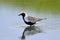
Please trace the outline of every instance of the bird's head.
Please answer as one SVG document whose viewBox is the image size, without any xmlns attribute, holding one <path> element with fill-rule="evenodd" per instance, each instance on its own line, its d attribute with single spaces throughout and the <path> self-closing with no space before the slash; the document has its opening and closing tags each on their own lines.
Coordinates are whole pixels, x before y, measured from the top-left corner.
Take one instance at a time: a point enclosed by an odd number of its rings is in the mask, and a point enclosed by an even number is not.
<svg viewBox="0 0 60 40">
<path fill-rule="evenodd" d="M 25 13 L 22 13 L 17 16 L 23 15 L 21 16 L 25 17 Z"/>
</svg>

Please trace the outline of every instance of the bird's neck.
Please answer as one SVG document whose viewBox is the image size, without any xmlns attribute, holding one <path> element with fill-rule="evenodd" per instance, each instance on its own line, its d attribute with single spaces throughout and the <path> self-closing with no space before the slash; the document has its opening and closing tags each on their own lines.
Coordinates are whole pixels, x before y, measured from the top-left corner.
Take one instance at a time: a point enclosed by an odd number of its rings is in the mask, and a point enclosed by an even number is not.
<svg viewBox="0 0 60 40">
<path fill-rule="evenodd" d="M 26 24 L 26 21 L 23 15 L 23 19 Z"/>
</svg>

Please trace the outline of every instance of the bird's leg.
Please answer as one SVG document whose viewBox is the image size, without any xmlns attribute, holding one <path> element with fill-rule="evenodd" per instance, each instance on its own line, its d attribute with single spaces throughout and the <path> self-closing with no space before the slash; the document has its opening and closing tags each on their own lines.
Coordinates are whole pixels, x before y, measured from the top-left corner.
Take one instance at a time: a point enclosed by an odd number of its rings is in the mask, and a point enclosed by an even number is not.
<svg viewBox="0 0 60 40">
<path fill-rule="evenodd" d="M 32 27 L 32 25 L 29 26 Z"/>
<path fill-rule="evenodd" d="M 34 25 L 30 25 L 30 27 L 34 27 Z"/>
<path fill-rule="evenodd" d="M 30 25 L 30 27 L 35 27 L 35 25 Z"/>
<path fill-rule="evenodd" d="M 36 25 L 31 25 L 34 27 Z"/>
<path fill-rule="evenodd" d="M 31 30 L 32 26 L 31 24 L 28 29 L 29 29 L 30 32 L 32 29 Z"/>
</svg>

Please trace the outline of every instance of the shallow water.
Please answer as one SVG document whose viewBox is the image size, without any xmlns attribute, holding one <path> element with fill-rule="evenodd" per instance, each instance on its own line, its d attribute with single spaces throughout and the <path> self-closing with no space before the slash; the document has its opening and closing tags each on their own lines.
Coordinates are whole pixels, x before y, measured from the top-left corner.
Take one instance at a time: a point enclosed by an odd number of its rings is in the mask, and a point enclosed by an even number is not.
<svg viewBox="0 0 60 40">
<path fill-rule="evenodd" d="M 42 13 L 44 12 L 38 12 L 38 15 L 37 12 L 29 10 L 28 9 L 22 10 L 18 7 L 11 6 L 7 5 L 0 5 L 0 40 L 19 40 L 19 37 L 21 37 L 22 33 L 27 26 L 23 21 L 21 16 L 20 18 L 18 15 L 19 14 L 21 14 L 19 13 L 23 11 L 26 12 L 28 15 L 36 17 L 39 18 L 37 17 L 42 18 L 47 18 L 47 20 L 43 20 L 35 25 L 36 26 L 40 28 L 43 32 L 43 33 L 36 34 L 36 35 L 28 36 L 27 35 L 26 40 L 30 39 L 29 40 L 59 40 L 60 38 L 59 39 L 60 35 L 60 15 L 54 15 L 50 12 Z M 40 14 L 39 15 L 39 13 L 40 13 Z M 53 36 L 52 37 L 52 35 L 53 35 Z M 36 38 L 37 39 L 35 39 L 35 38 Z"/>
</svg>

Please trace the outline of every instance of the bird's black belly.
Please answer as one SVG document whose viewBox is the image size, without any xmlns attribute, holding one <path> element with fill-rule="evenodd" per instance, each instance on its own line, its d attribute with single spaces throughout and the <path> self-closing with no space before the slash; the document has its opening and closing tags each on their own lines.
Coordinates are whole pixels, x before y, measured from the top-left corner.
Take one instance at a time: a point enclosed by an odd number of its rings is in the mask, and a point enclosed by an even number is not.
<svg viewBox="0 0 60 40">
<path fill-rule="evenodd" d="M 29 22 L 25 23 L 29 25 L 34 25 L 36 23 Z"/>
</svg>

